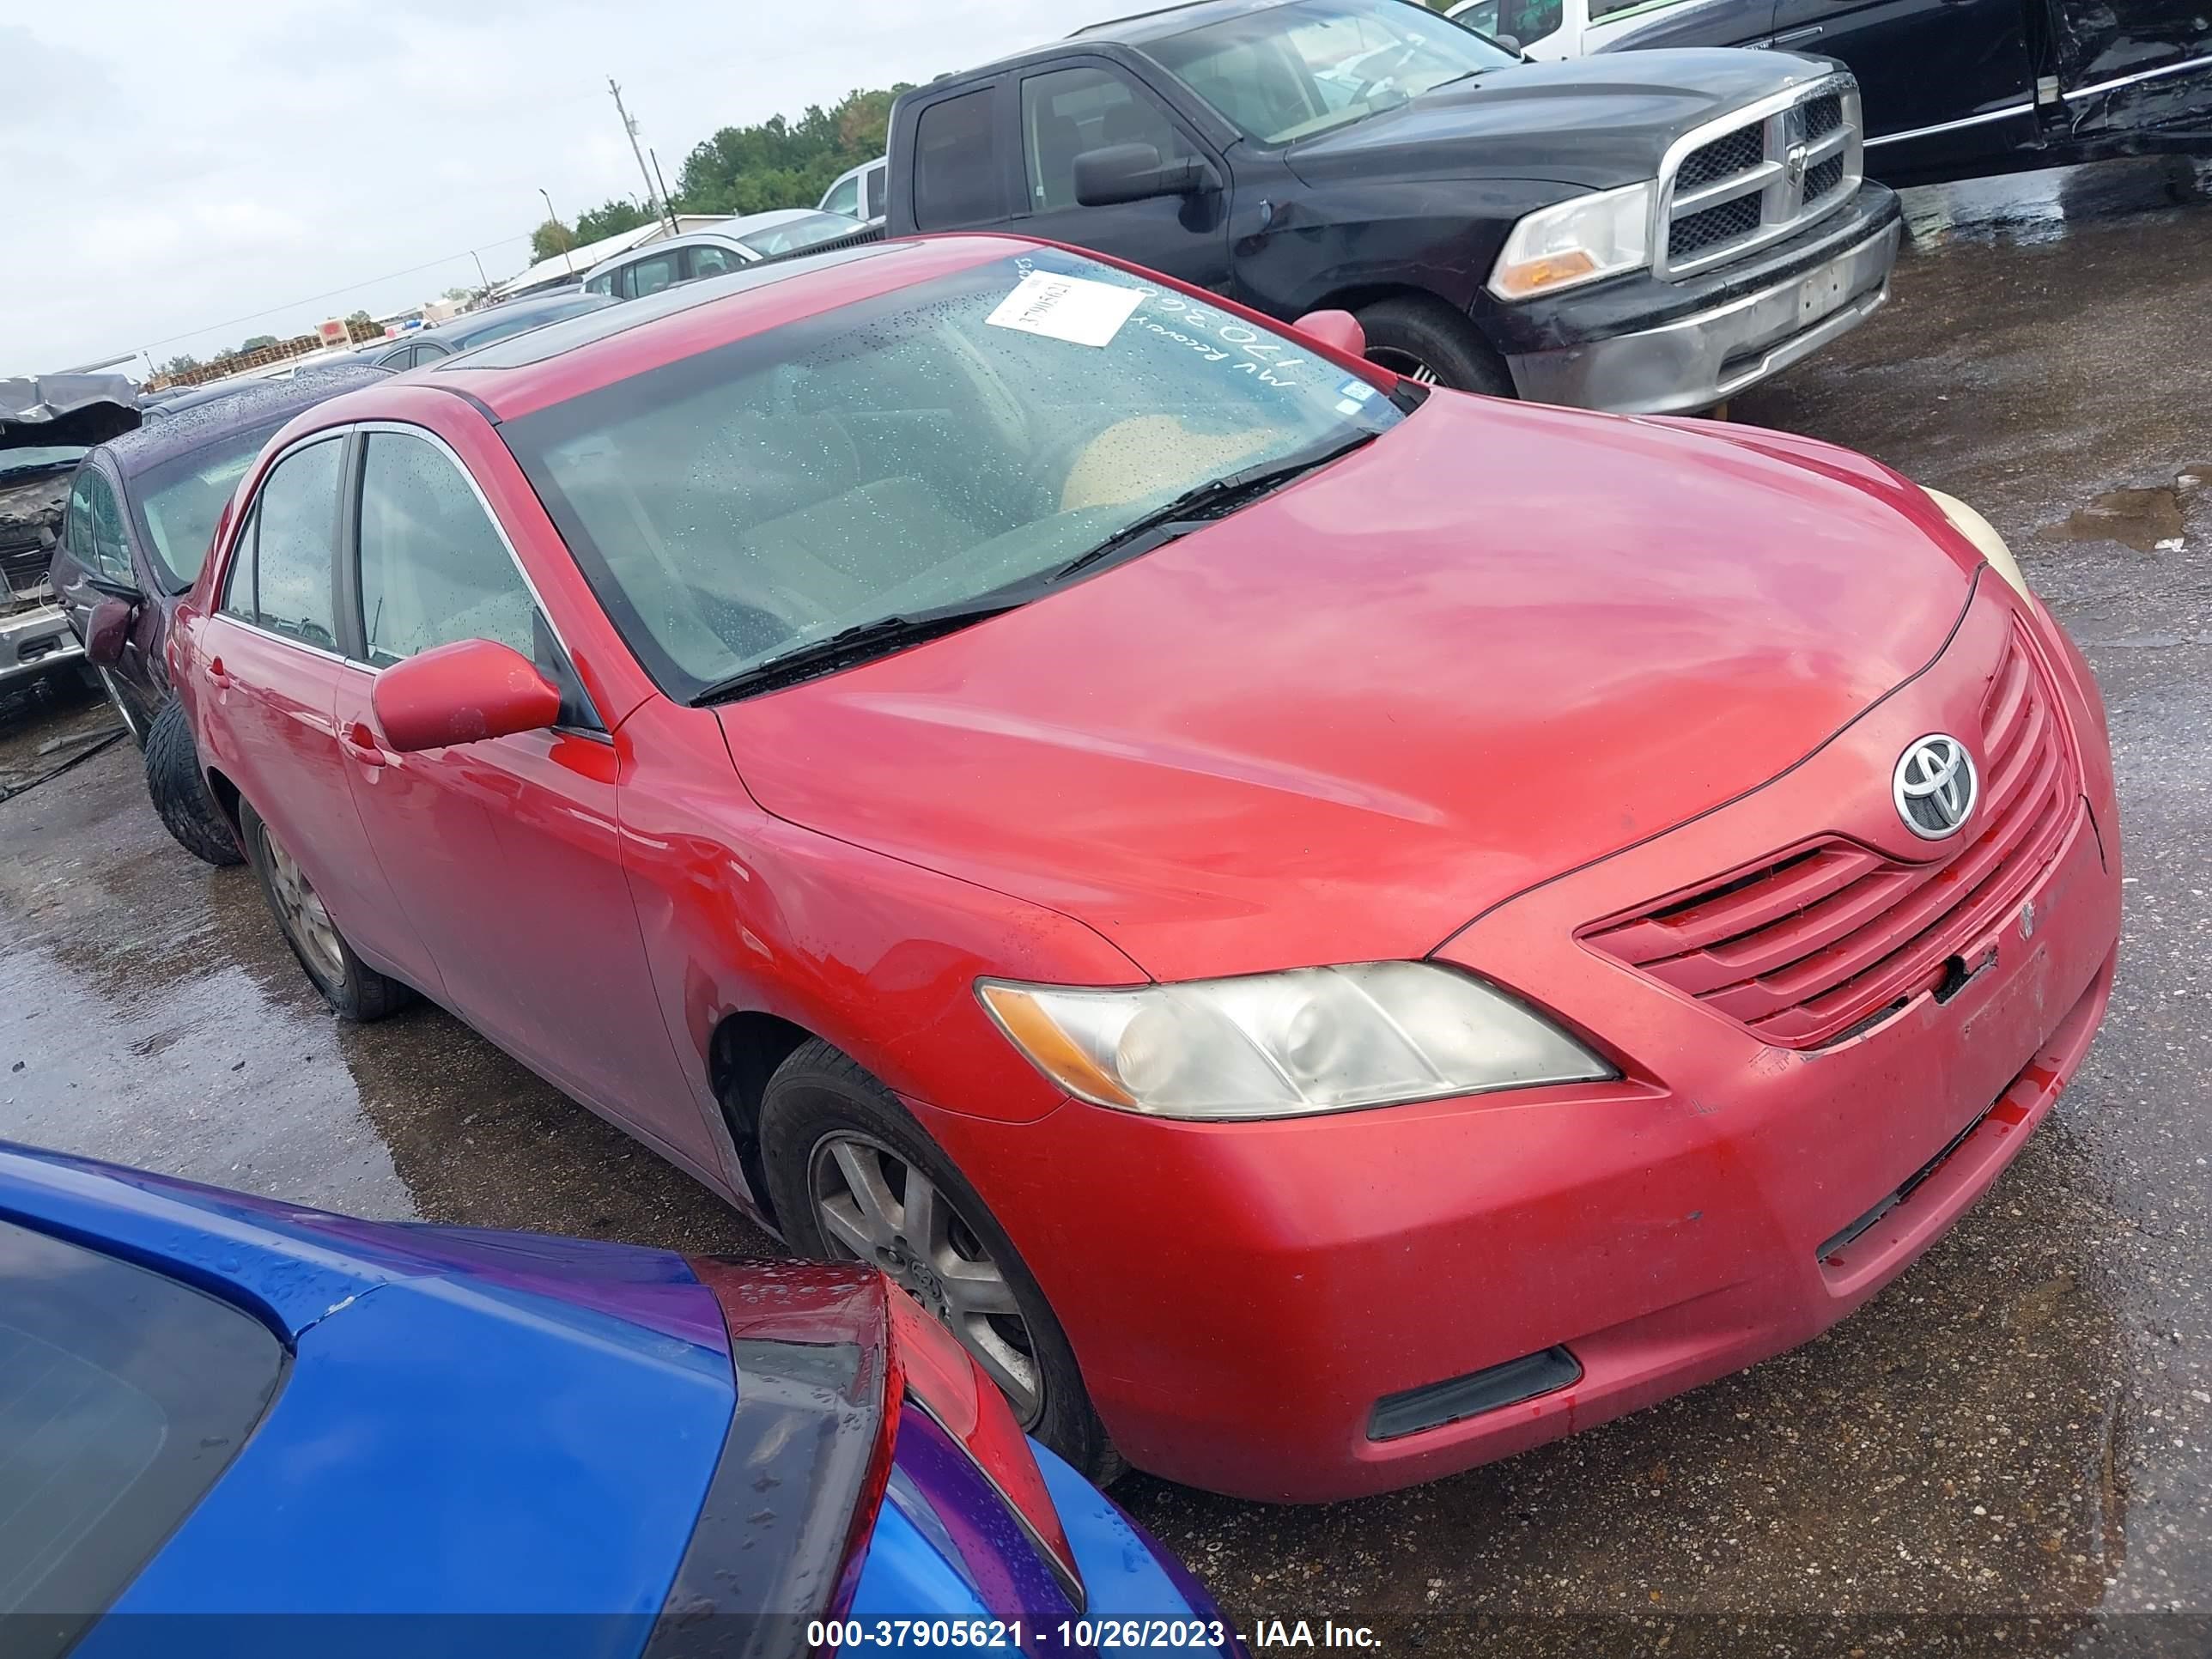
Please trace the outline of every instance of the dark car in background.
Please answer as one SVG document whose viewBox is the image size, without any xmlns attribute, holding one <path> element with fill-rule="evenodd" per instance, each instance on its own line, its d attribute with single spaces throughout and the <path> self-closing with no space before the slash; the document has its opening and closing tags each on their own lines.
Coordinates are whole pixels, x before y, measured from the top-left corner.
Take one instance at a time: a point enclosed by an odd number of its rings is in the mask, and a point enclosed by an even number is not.
<svg viewBox="0 0 2212 1659">
<path fill-rule="evenodd" d="M 2212 33 L 2198 0 L 1707 0 L 1666 10 L 1601 49 L 1607 53 L 1686 46 L 1774 47 L 1832 57 L 1854 73 L 1863 98 L 1867 172 L 1891 185 L 1929 182 L 2149 153 L 2212 154 Z"/>
<path fill-rule="evenodd" d="M 1626 413 L 1686 413 L 1713 408 L 1856 327 L 1885 301 L 1901 232 L 1894 194 L 1862 178 L 1858 95 L 1848 76 L 1798 54 L 1706 52 L 1534 64 L 1410 0 L 1204 0 L 1117 21 L 903 93 L 890 120 L 888 234 L 994 228 L 1097 250 L 1289 320 L 1330 308 L 1357 315 L 1372 361 L 1406 378 L 1469 391 Z"/>
<path fill-rule="evenodd" d="M 377 343 L 356 354 L 362 363 L 400 372 L 614 302 L 608 296 L 571 289 L 545 297 L 519 299 Z"/>
<path fill-rule="evenodd" d="M 48 580 L 49 565 L 63 526 L 70 474 L 91 447 L 132 429 L 141 418 L 131 382 L 113 375 L 69 375 L 0 380 L 0 690 L 83 668 L 83 653 Z"/>
<path fill-rule="evenodd" d="M 352 364 L 290 380 L 240 380 L 226 394 L 194 400 L 83 453 L 65 487 L 57 482 L 58 528 L 40 574 L 49 580 L 70 631 L 146 756 L 148 789 L 166 825 L 185 849 L 214 864 L 240 862 L 235 837 L 204 793 L 188 725 L 172 702 L 164 650 L 171 612 L 197 574 L 232 491 L 269 437 L 302 410 L 387 377 L 388 370 Z"/>
</svg>

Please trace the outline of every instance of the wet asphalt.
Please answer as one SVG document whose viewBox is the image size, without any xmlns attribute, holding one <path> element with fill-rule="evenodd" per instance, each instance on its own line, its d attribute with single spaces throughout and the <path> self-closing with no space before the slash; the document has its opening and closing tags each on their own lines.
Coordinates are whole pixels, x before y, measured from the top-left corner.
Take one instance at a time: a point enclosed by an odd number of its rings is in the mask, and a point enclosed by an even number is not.
<svg viewBox="0 0 2212 1659">
<path fill-rule="evenodd" d="M 1735 404 L 1733 419 L 1804 432 L 1863 450 L 1983 509 L 2094 662 L 2111 707 L 2129 872 L 2122 972 L 2104 1032 L 2053 1116 L 1985 1201 L 1863 1313 L 1799 1351 L 1621 1422 L 1426 1488 L 1319 1510 L 1258 1508 L 1132 1476 L 1115 1495 L 1190 1562 L 1249 1635 L 1267 1619 L 1368 1626 L 1386 1652 L 1579 1654 L 2212 1652 L 2212 171 L 2143 161 L 1907 193 L 1911 232 L 1888 309 L 1841 343 Z M 328 1017 L 280 941 L 248 875 L 197 864 L 164 835 L 103 704 L 73 689 L 0 701 L 0 1135 L 367 1215 L 567 1232 L 706 1252 L 773 1248 L 716 1199 L 434 1008 L 360 1028 Z"/>
</svg>

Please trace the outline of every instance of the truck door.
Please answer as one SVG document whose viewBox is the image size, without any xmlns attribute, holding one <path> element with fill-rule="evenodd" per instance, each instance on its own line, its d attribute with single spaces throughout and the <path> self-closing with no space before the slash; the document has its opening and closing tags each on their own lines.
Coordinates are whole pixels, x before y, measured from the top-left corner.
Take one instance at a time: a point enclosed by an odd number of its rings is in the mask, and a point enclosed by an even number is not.
<svg viewBox="0 0 2212 1659">
<path fill-rule="evenodd" d="M 2204 7 L 2191 0 L 2055 0 L 2057 69 L 2070 121 L 2100 127 L 2130 124 L 2179 108 L 2171 101 L 2178 93 L 2186 96 L 2179 71 L 2193 69 L 2199 78 L 2197 97 L 2202 99 L 2202 77 L 2212 70 L 2212 36 L 2206 32 Z"/>
<path fill-rule="evenodd" d="M 1880 179 L 1906 179 L 1923 171 L 1971 172 L 1972 161 L 2010 148 L 2034 133 L 2033 94 L 2022 0 L 1777 0 L 1772 46 L 1839 58 L 1855 73 L 1862 93 L 1869 173 Z"/>
<path fill-rule="evenodd" d="M 1176 118 L 1152 92 L 1115 64 L 1097 61 L 1027 75 L 1020 83 L 1020 135 L 1028 217 L 1018 228 L 1028 234 L 1101 251 L 1222 294 L 1231 281 L 1227 222 L 1229 172 L 1222 159 Z M 1224 183 L 1219 189 L 1103 206 L 1082 206 L 1075 198 L 1074 167 L 1077 156 L 1089 150 L 1137 143 L 1152 145 L 1165 163 L 1194 157 L 1210 161 Z"/>
</svg>

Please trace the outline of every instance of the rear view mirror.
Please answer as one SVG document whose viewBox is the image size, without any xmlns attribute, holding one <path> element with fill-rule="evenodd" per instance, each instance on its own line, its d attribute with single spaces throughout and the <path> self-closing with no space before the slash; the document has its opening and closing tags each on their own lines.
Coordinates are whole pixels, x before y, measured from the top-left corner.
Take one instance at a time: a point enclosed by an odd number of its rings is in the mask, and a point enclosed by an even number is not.
<svg viewBox="0 0 2212 1659">
<path fill-rule="evenodd" d="M 1079 205 L 1103 206 L 1160 197 L 1185 195 L 1219 187 L 1219 177 L 1209 162 L 1197 157 L 1163 163 L 1156 147 L 1147 143 L 1130 143 L 1107 146 L 1078 154 L 1073 161 L 1074 190 Z"/>
<path fill-rule="evenodd" d="M 1340 309 L 1325 309 L 1309 313 L 1299 318 L 1292 326 L 1297 332 L 1316 343 L 1356 358 L 1365 358 L 1366 341 L 1363 326 L 1351 312 Z"/>
<path fill-rule="evenodd" d="M 85 651 L 88 659 L 96 666 L 112 666 L 119 660 L 136 615 L 136 605 L 123 598 L 110 595 L 100 598 L 93 606 L 86 625 Z"/>
<path fill-rule="evenodd" d="M 508 646 L 477 638 L 436 647 L 380 672 L 371 690 L 372 709 L 389 747 L 403 753 L 489 739 L 551 726 L 557 722 L 562 701 L 557 687 L 529 660 Z"/>
</svg>

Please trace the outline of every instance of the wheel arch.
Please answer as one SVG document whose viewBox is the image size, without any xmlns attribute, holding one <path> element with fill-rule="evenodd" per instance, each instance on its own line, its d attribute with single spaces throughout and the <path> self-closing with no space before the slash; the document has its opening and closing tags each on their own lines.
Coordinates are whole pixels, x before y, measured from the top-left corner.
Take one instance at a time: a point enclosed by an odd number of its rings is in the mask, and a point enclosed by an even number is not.
<svg viewBox="0 0 2212 1659">
<path fill-rule="evenodd" d="M 707 1048 L 709 1088 L 718 1103 L 747 1183 L 758 1206 L 771 1223 L 780 1227 L 760 1151 L 760 1109 L 768 1082 L 785 1058 L 820 1035 L 785 1017 L 759 1010 L 742 1010 L 726 1014 L 712 1030 Z"/>
</svg>

